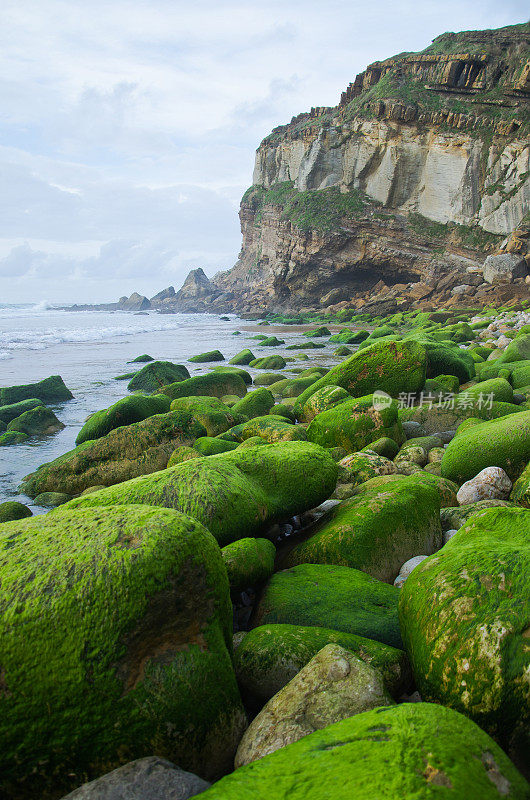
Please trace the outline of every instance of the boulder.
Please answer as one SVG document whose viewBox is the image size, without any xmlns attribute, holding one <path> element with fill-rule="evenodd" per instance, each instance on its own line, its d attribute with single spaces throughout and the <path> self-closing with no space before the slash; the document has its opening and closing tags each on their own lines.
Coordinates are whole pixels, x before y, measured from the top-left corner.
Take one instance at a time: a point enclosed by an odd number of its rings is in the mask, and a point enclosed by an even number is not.
<svg viewBox="0 0 530 800">
<path fill-rule="evenodd" d="M 392 583 L 398 574 L 403 563 L 419 553 L 431 554 L 442 546 L 442 533 L 440 523 L 440 499 L 436 490 L 429 486 L 422 485 L 409 478 L 401 480 L 392 480 L 382 487 L 367 490 L 337 505 L 313 530 L 307 540 L 294 546 L 287 556 L 287 565 L 292 566 L 299 564 L 336 564 L 361 570 L 383 582 Z"/>
<path fill-rule="evenodd" d="M 43 492 L 65 492 L 74 495 L 93 485 L 109 486 L 139 476 L 165 469 L 170 456 L 179 444 L 190 446 L 199 437 L 205 435 L 206 429 L 188 412 L 174 412 L 159 414 L 134 424 L 117 428 L 99 439 L 87 441 L 51 462 L 41 466 L 38 470 L 27 477 L 21 487 L 23 493 L 33 497 Z"/>
<path fill-rule="evenodd" d="M 295 425 L 289 421 L 284 417 L 269 414 L 265 416 L 256 417 L 234 427 L 219 436 L 221 438 L 230 441 L 244 442 L 247 439 L 258 436 L 267 442 L 292 441 L 304 441 L 308 438 L 305 429 L 301 426 Z"/>
<path fill-rule="evenodd" d="M 33 503 L 37 506 L 48 508 L 54 508 L 64 504 L 72 499 L 70 494 L 59 492 L 46 492 L 36 496 Z"/>
<path fill-rule="evenodd" d="M 359 450 L 380 438 L 385 437 L 393 439 L 399 443 L 404 442 L 404 435 L 398 419 L 398 409 L 396 401 L 390 401 L 386 407 L 378 408 L 374 406 L 373 394 L 368 396 L 346 400 L 314 417 L 307 429 L 307 439 L 325 447 L 332 447 L 341 446 L 349 453 Z"/>
<path fill-rule="evenodd" d="M 400 392 L 413 393 L 422 389 L 426 378 L 427 356 L 426 350 L 422 345 L 412 341 L 393 342 L 378 342 L 356 353 L 331 369 L 327 374 L 303 392 L 298 399 L 297 410 L 301 410 L 311 395 L 324 386 L 330 385 L 342 387 L 354 397 L 360 397 L 378 390 L 383 391 L 394 397 L 398 396 Z"/>
<path fill-rule="evenodd" d="M 334 407 L 352 397 L 346 390 L 338 386 L 329 385 L 323 387 L 310 396 L 298 412 L 300 421 L 308 423 L 312 421 L 317 415 Z"/>
<path fill-rule="evenodd" d="M 457 500 L 460 505 L 465 505 L 487 499 L 499 499 L 504 500 L 508 499 L 512 487 L 512 483 L 503 469 L 498 467 L 487 467 L 470 480 L 462 484 L 457 494 Z"/>
<path fill-rule="evenodd" d="M 12 431 L 22 433 L 28 436 L 39 436 L 52 434 L 64 429 L 65 425 L 59 420 L 52 410 L 42 405 L 40 405 L 25 412 L 10 422 L 7 427 L 8 431 Z"/>
<path fill-rule="evenodd" d="M 145 363 L 154 361 L 153 357 L 147 354 L 141 354 L 133 359 L 126 363 Z"/>
<path fill-rule="evenodd" d="M 170 762 L 157 756 L 149 756 L 132 761 L 93 781 L 86 783 L 66 796 L 61 800 L 138 800 L 187 800 L 206 790 L 210 784 L 192 773 L 184 771 Z"/>
<path fill-rule="evenodd" d="M 26 442 L 29 437 L 25 434 L 20 432 L 12 431 L 7 431 L 0 435 L 0 447 L 14 445 Z"/>
<path fill-rule="evenodd" d="M 240 590 L 259 584 L 270 578 L 274 570 L 274 564 L 276 549 L 273 543 L 267 539 L 259 538 L 243 538 L 222 548 L 221 552 L 227 571 L 230 587 Z"/>
<path fill-rule="evenodd" d="M 237 354 L 229 360 L 228 364 L 239 365 L 248 365 L 251 361 L 255 360 L 255 356 L 250 349 L 244 349 Z"/>
<path fill-rule="evenodd" d="M 152 361 L 138 371 L 129 383 L 127 387 L 129 391 L 140 391 L 148 393 L 153 393 L 169 384 L 186 380 L 190 377 L 188 370 L 185 366 L 166 361 Z"/>
<path fill-rule="evenodd" d="M 402 693 L 410 687 L 410 670 L 406 656 L 403 651 L 377 641 L 353 634 L 321 627 L 284 624 L 271 624 L 257 627 L 247 633 L 235 653 L 234 662 L 238 683 L 246 703 L 253 707 L 260 707 L 278 692 L 326 645 L 332 643 L 341 645 L 380 672 L 388 692 L 395 698 L 399 698 Z"/>
<path fill-rule="evenodd" d="M 151 308 L 151 304 L 148 298 L 134 291 L 129 297 L 124 299 L 120 298 L 119 304 L 122 309 L 126 311 L 143 311 Z"/>
<path fill-rule="evenodd" d="M 294 678 L 271 699 L 252 721 L 243 735 L 235 757 L 236 769 L 271 753 L 333 723 L 374 708 L 394 705 L 385 687 L 381 674 L 350 651 L 336 644 L 327 644 L 300 671 Z"/>
<path fill-rule="evenodd" d="M 231 408 L 234 412 L 244 415 L 250 419 L 256 417 L 260 417 L 268 413 L 274 405 L 274 397 L 269 389 L 263 387 L 248 393 Z"/>
<path fill-rule="evenodd" d="M 38 399 L 45 403 L 53 404 L 63 402 L 73 398 L 72 393 L 68 390 L 60 376 L 54 375 L 39 382 L 31 384 L 8 387 L 0 389 L 0 406 L 12 405 L 30 399 Z"/>
<path fill-rule="evenodd" d="M 209 396 L 221 398 L 227 395 L 236 395 L 242 398 L 246 393 L 246 385 L 241 376 L 233 372 L 211 372 L 211 373 L 186 379 L 163 386 L 163 388 L 159 391 L 174 400 L 181 397 L 200 396 Z"/>
<path fill-rule="evenodd" d="M 43 405 L 42 400 L 35 398 L 31 398 L 17 403 L 0 406 L 0 423 L 5 423 L 6 425 L 27 411 Z"/>
<path fill-rule="evenodd" d="M 337 467 L 330 455 L 323 449 L 306 442 L 283 442 L 267 446 L 239 448 L 231 452 L 190 460 L 152 475 L 147 475 L 72 501 L 69 507 L 145 503 L 177 509 L 195 518 L 207 527 L 222 546 L 243 537 L 258 536 L 272 525 L 316 506 L 330 495 L 336 483 Z"/>
<path fill-rule="evenodd" d="M 463 506 L 441 508 L 440 518 L 443 531 L 460 529 L 470 518 L 480 514 L 492 508 L 506 508 L 515 507 L 514 503 L 506 501 L 492 499 L 494 500 L 482 500 L 474 503 L 470 503 Z"/>
<path fill-rule="evenodd" d="M 252 361 L 248 364 L 251 368 L 272 370 L 283 369 L 286 365 L 285 359 L 279 355 L 273 355 L 265 357 L 259 358 Z"/>
<path fill-rule="evenodd" d="M 184 397 L 171 401 L 171 411 L 188 412 L 204 427 L 209 437 L 214 437 L 226 431 L 235 425 L 242 423 L 247 418 L 229 408 L 218 397 L 204 396 Z M 158 395 L 164 398 L 169 401 L 165 395 Z"/>
<path fill-rule="evenodd" d="M 528 622 L 530 618 L 530 511 L 520 508 L 493 508 L 471 517 L 437 554 L 427 559 L 414 570 L 401 589 L 400 619 L 404 642 L 411 661 L 418 688 L 422 697 L 455 708 L 473 719 L 509 751 L 527 755 L 530 747 L 530 708 L 528 702 L 528 673 L 530 669 L 530 651 L 528 647 Z"/>
<path fill-rule="evenodd" d="M 264 800 L 272 797 L 276 800 L 362 800 L 407 800 L 444 798 L 460 800 L 524 800 L 528 795 L 528 784 L 501 748 L 473 722 L 452 709 L 429 703 L 404 703 L 371 710 L 337 722 L 224 777 L 204 793 L 203 800 Z"/>
<path fill-rule="evenodd" d="M 156 414 L 167 413 L 170 409 L 170 400 L 164 395 L 147 396 L 139 395 L 133 395 L 121 399 L 108 408 L 96 412 L 89 417 L 81 429 L 76 439 L 77 445 L 89 440 L 94 440 L 106 435 L 112 430 L 119 427 L 141 421 Z"/>
<path fill-rule="evenodd" d="M 213 350 L 193 356 L 188 359 L 189 362 L 200 363 L 216 362 L 225 360 L 223 354 L 218 350 Z"/>
<path fill-rule="evenodd" d="M 393 474 L 397 471 L 393 462 L 387 458 L 367 449 L 366 450 L 355 453 L 346 456 L 339 461 L 339 466 L 347 471 L 347 475 L 346 482 L 353 483 L 354 487 L 370 479 L 379 476 Z"/>
<path fill-rule="evenodd" d="M 486 467 L 502 467 L 512 481 L 517 479 L 530 459 L 530 411 L 523 411 L 471 427 L 456 436 L 447 447 L 441 463 L 442 475 L 459 483 L 469 480 Z"/>
<path fill-rule="evenodd" d="M 397 648 L 402 648 L 397 612 L 399 589 L 377 580 L 363 572 L 348 567 L 325 564 L 302 564 L 291 568 L 275 573 L 265 588 L 253 618 L 253 625 L 283 624 L 325 627 L 376 640 Z"/>
<path fill-rule="evenodd" d="M 495 284 L 511 282 L 516 278 L 526 277 L 527 272 L 526 263 L 524 258 L 520 255 L 515 253 L 502 253 L 488 256 L 484 262 L 482 270 L 484 279 L 488 284 Z"/>
<path fill-rule="evenodd" d="M 0 504 L 0 523 L 23 519 L 32 516 L 31 510 L 25 505 L 16 501 L 6 501 Z"/>
<path fill-rule="evenodd" d="M 117 506 L 74 510 L 63 507 L 48 514 L 5 524 L 0 542 L 2 593 L 0 604 L 3 691 L 0 695 L 0 782 L 6 794 L 41 796 L 94 777 L 154 749 L 188 769 L 214 779 L 227 771 L 246 721 L 231 664 L 232 613 L 226 573 L 217 543 L 202 525 L 177 511 L 146 506 Z"/>
<path fill-rule="evenodd" d="M 530 461 L 521 474 L 521 475 L 513 485 L 512 491 L 509 498 L 514 502 L 518 503 L 530 509 Z"/>
<path fill-rule="evenodd" d="M 238 442 L 230 442 L 214 437 L 206 436 L 198 438 L 194 443 L 193 448 L 200 456 L 205 456 L 216 455 L 234 450 L 238 447 Z M 172 466 L 175 464 L 168 464 L 168 466 Z"/>
</svg>

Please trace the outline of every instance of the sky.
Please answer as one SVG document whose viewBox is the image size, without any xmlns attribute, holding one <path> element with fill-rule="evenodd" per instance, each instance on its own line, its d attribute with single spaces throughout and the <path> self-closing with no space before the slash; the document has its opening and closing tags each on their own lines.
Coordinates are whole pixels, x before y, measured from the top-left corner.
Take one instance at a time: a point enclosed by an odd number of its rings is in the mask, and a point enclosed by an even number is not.
<svg viewBox="0 0 530 800">
<path fill-rule="evenodd" d="M 310 107 L 337 104 L 341 92 L 367 64 L 403 51 L 420 51 L 442 32 L 497 27 L 526 21 L 528 9 L 525 0 L 422 0 L 349 0 L 226 0 L 148 0 L 1 0 L 0 25 L 0 302 L 107 302 L 134 291 L 150 296 L 171 284 L 178 289 L 190 269 L 202 267 L 209 276 L 234 265 L 242 242 L 237 213 L 241 195 L 251 183 L 255 149 L 271 129 Z"/>
</svg>

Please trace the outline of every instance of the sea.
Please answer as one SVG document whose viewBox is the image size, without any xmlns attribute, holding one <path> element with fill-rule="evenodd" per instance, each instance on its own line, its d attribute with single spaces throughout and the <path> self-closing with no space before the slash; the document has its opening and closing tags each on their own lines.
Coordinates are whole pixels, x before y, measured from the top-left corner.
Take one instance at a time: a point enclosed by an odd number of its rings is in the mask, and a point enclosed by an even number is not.
<svg viewBox="0 0 530 800">
<path fill-rule="evenodd" d="M 285 347 L 289 344 L 308 340 L 302 336 L 304 329 L 290 326 L 259 326 L 229 313 L 227 322 L 217 314 L 172 314 L 62 310 L 44 302 L 36 305 L 0 305 L 0 387 L 32 383 L 52 375 L 60 375 L 74 396 L 73 400 L 51 407 L 66 427 L 55 435 L 33 438 L 25 443 L 0 448 L 0 501 L 18 500 L 27 504 L 36 514 L 45 512 L 17 491 L 22 479 L 42 464 L 51 461 L 74 447 L 77 434 L 89 415 L 108 406 L 127 395 L 127 381 L 115 380 L 116 376 L 139 369 L 145 365 L 127 363 L 144 352 L 156 359 L 185 364 L 191 375 L 207 372 L 216 364 L 191 364 L 186 361 L 193 355 L 218 348 L 228 360 L 243 348 L 249 347 L 257 357 L 275 353 L 286 355 Z M 292 377 L 289 367 L 307 367 L 314 364 L 330 365 L 338 361 L 331 355 L 337 345 L 332 343 L 323 349 L 306 351 L 310 360 L 291 364 L 281 373 Z M 282 347 L 260 347 L 259 342 L 250 338 L 258 333 L 274 335 L 286 341 Z"/>
</svg>

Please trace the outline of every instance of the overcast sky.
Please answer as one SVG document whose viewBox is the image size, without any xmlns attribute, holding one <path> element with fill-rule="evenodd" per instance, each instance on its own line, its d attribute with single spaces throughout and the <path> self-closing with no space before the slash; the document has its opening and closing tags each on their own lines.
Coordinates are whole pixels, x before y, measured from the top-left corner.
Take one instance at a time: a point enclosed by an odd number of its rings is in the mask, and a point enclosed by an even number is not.
<svg viewBox="0 0 530 800">
<path fill-rule="evenodd" d="M 212 0 L 89 0 L 2 0 L 0 19 L 0 302 L 110 301 L 136 290 L 149 296 L 172 283 L 178 288 L 189 270 L 201 265 L 209 276 L 234 264 L 241 244 L 237 209 L 241 193 L 250 185 L 256 146 L 273 127 L 314 106 L 337 104 L 341 91 L 368 63 L 400 52 L 422 50 L 435 36 L 447 30 L 491 28 L 525 21 L 528 7 L 524 0 L 377 0 L 234 0 L 223 3 Z"/>
</svg>

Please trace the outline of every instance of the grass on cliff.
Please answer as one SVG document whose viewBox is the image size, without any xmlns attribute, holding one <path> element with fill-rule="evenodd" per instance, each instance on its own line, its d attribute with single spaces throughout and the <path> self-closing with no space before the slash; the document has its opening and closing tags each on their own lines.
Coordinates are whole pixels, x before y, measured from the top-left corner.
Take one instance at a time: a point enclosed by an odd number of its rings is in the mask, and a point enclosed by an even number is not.
<svg viewBox="0 0 530 800">
<path fill-rule="evenodd" d="M 274 185 L 268 189 L 256 186 L 250 188 L 243 196 L 242 203 L 256 212 L 256 223 L 261 221 L 263 211 L 266 206 L 273 206 L 281 209 L 280 220 L 289 221 L 301 231 L 315 230 L 325 232 L 337 229 L 345 218 L 357 218 L 362 214 L 367 203 L 360 192 L 353 190 L 342 194 L 337 187 L 314 191 L 297 192 L 292 182 L 282 182 Z"/>
<path fill-rule="evenodd" d="M 408 215 L 408 227 L 417 234 L 439 241 L 450 239 L 468 248 L 486 252 L 504 238 L 504 234 L 496 234 L 488 232 L 477 226 L 469 226 L 453 223 L 440 223 L 429 219 L 417 213 L 412 213 Z"/>
</svg>

